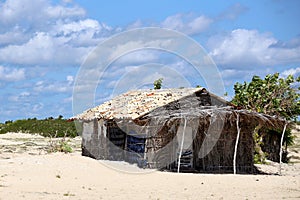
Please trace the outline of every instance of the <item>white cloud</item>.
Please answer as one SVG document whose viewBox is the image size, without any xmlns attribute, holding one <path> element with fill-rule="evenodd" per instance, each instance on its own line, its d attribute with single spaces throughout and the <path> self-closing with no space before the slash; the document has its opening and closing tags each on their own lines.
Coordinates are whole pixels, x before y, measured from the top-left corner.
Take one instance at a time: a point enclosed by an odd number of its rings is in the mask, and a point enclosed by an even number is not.
<svg viewBox="0 0 300 200">
<path fill-rule="evenodd" d="M 0 24 L 7 26 L 10 26 L 16 24 L 27 24 L 31 26 L 39 26 L 43 25 L 44 26 L 48 25 L 49 20 L 56 19 L 61 18 L 59 19 L 74 17 L 81 17 L 85 15 L 85 10 L 77 6 L 71 6 L 51 5 L 51 1 L 47 0 L 21 0 L 23 1 L 17 0 L 6 0 L 4 3 L 0 4 Z"/>
<path fill-rule="evenodd" d="M 67 75 L 65 81 L 38 81 L 34 84 L 33 89 L 33 91 L 40 93 L 48 93 L 46 92 L 55 93 L 68 93 L 72 91 L 74 82 L 74 77 L 70 75 Z"/>
<path fill-rule="evenodd" d="M 48 6 L 45 13 L 50 17 L 53 18 L 63 18 L 76 17 L 80 17 L 85 15 L 86 14 L 84 9 L 76 6 L 72 7 L 54 6 Z"/>
<path fill-rule="evenodd" d="M 80 65 L 87 53 L 91 50 L 101 41 L 107 36 L 112 34 L 116 30 L 105 24 L 89 18 L 84 19 L 85 11 L 71 2 L 59 5 L 55 5 L 49 0 L 37 0 L 33 2 L 30 0 L 8 0 L 0 4 L 0 27 L 4 29 L 0 33 L 0 62 L 12 64 L 18 64 L 35 66 L 37 65 L 44 66 L 50 63 L 58 66 L 65 65 Z"/>
<path fill-rule="evenodd" d="M 191 14 L 175 14 L 177 15 L 170 16 L 165 19 L 161 24 L 162 27 L 171 29 L 179 31 L 189 35 L 193 35 L 198 34 L 206 30 L 213 21 L 213 20 L 207 17 L 202 15 L 200 16 L 194 16 Z"/>
<path fill-rule="evenodd" d="M 21 45 L 10 45 L 1 49 L 0 50 L 0 61 L 14 63 L 16 64 L 43 65 L 51 63 L 59 65 L 64 64 L 78 64 L 82 62 L 83 56 L 87 53 L 89 49 L 83 48 L 74 48 L 67 44 L 69 38 L 59 37 L 53 37 L 47 33 L 39 32 L 26 43 Z"/>
<path fill-rule="evenodd" d="M 33 89 L 35 92 L 44 93 L 50 92 L 51 93 L 61 93 L 70 92 L 72 88 L 67 82 L 51 82 L 38 81 L 33 88 Z"/>
<path fill-rule="evenodd" d="M 71 85 L 74 81 L 74 77 L 70 75 L 68 75 L 66 79 L 67 79 L 69 85 Z"/>
<path fill-rule="evenodd" d="M 25 79 L 25 69 L 23 68 L 19 69 L 15 68 L 4 67 L 0 65 L 0 81 L 5 81 L 9 82 L 20 81 Z"/>
<path fill-rule="evenodd" d="M 207 30 L 213 21 L 213 19 L 203 15 L 197 15 L 193 13 L 179 13 L 174 15 L 166 17 L 162 22 L 151 23 L 140 20 L 140 19 L 136 21 L 128 26 L 127 25 L 127 29 L 139 28 L 147 26 L 158 27 L 160 27 L 175 30 L 184 33 L 188 35 L 196 35 Z"/>
<path fill-rule="evenodd" d="M 209 26 L 212 22 L 212 20 L 211 19 L 204 16 L 200 16 L 196 18 L 191 21 L 187 24 L 188 28 L 187 31 L 186 29 L 187 34 L 191 34 L 191 35 L 199 33 L 205 31 Z"/>
<path fill-rule="evenodd" d="M 300 61 L 300 45 L 289 48 L 278 46 L 279 41 L 273 37 L 269 34 L 264 33 L 260 33 L 256 30 L 236 29 L 229 34 L 225 36 L 215 36 L 211 38 L 208 43 L 210 50 L 210 56 L 212 56 L 215 62 L 224 66 L 246 67 L 253 66 L 269 66 L 283 64 L 287 64 Z"/>
<path fill-rule="evenodd" d="M 0 34 L 0 45 L 10 45 L 21 44 L 27 41 L 30 37 L 30 35 L 26 34 L 20 30 L 19 29 L 18 27 L 15 27 L 14 30 L 6 32 L 2 34 Z"/>
<path fill-rule="evenodd" d="M 57 23 L 55 31 L 59 34 L 61 33 L 64 35 L 68 35 L 72 33 L 76 33 L 80 32 L 85 31 L 99 32 L 100 31 L 102 27 L 100 25 L 98 21 L 90 19 L 84 19 L 86 20 L 74 21 L 69 23 L 65 23 L 61 21 L 60 21 Z"/>
<path fill-rule="evenodd" d="M 62 21 L 58 21 L 54 27 L 51 31 L 52 35 L 55 36 L 59 36 L 68 39 L 68 44 L 72 45 L 74 47 L 89 47 L 98 45 L 101 41 L 107 37 L 115 32 L 115 31 L 116 30 L 109 26 L 104 23 L 99 23 L 98 21 L 90 19 L 83 19 L 85 20 L 74 21 L 66 23 L 67 22 Z"/>
<path fill-rule="evenodd" d="M 292 68 L 284 71 L 280 74 L 284 77 L 288 77 L 286 76 L 292 75 L 296 77 L 296 76 L 300 76 L 300 67 L 296 67 L 298 68 Z"/>
</svg>

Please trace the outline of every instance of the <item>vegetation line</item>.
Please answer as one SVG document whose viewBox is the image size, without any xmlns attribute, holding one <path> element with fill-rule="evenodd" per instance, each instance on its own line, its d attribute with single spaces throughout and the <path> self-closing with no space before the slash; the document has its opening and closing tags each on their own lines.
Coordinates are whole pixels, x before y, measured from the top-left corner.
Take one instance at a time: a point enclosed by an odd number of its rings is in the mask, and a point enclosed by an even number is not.
<svg viewBox="0 0 300 200">
<path fill-rule="evenodd" d="M 44 119 L 38 120 L 40 119 L 32 118 L 13 121 L 7 121 L 3 124 L 0 124 L 0 134 L 2 134 L 10 132 L 18 132 L 35 134 L 39 134 L 45 137 L 76 137 L 77 135 L 77 131 L 74 122 L 65 119 L 64 120 L 62 116 L 59 116 L 59 117 L 55 119 L 51 117 Z"/>
</svg>

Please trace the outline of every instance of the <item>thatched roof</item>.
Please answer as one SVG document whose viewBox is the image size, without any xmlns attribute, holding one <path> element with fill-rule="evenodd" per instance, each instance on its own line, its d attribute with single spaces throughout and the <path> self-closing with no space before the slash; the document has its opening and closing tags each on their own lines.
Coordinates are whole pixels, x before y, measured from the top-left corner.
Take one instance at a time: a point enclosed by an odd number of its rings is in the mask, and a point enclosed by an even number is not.
<svg viewBox="0 0 300 200">
<path fill-rule="evenodd" d="M 264 114 L 246 110 L 238 110 L 230 106 L 224 107 L 208 106 L 203 107 L 194 107 L 190 109 L 184 110 L 168 110 L 159 108 L 151 112 L 146 114 L 135 120 L 136 122 L 141 121 L 145 122 L 149 119 L 158 118 L 163 121 L 164 119 L 179 118 L 187 118 L 192 119 L 198 118 L 205 119 L 209 121 L 213 118 L 221 118 L 224 120 L 229 120 L 233 124 L 235 124 L 238 115 L 241 122 L 245 122 L 248 124 L 253 124 L 253 126 L 261 125 L 270 128 L 283 128 L 285 123 L 287 123 L 285 119 L 280 118 L 277 116 L 272 116 Z"/>
<path fill-rule="evenodd" d="M 196 93 L 197 92 L 207 92 L 205 88 L 184 88 L 182 89 L 171 89 L 149 90 L 142 90 L 130 91 L 120 95 L 94 108 L 88 110 L 72 118 L 81 119 L 90 120 L 96 118 L 112 119 L 127 118 L 135 119 L 148 113 L 158 108 L 173 102 L 180 100 L 180 99 Z M 214 95 L 215 98 L 219 98 L 218 100 L 227 103 L 226 101 L 218 97 Z"/>
<path fill-rule="evenodd" d="M 161 120 L 166 119 L 187 117 L 192 118 L 204 118 L 208 119 L 217 115 L 233 121 L 236 120 L 237 114 L 240 115 L 240 119 L 257 125 L 265 125 L 263 126 L 280 128 L 284 126 L 285 122 L 286 121 L 275 116 L 271 116 L 245 110 L 238 110 L 232 107 L 226 106 L 231 104 L 220 97 L 208 92 L 205 88 L 184 88 L 182 89 L 172 89 L 150 90 L 142 90 L 130 91 L 120 95 L 96 107 L 90 109 L 72 118 L 75 119 L 81 120 L 106 119 L 131 119 L 136 122 L 144 124 L 142 121 L 147 121 L 147 118 L 160 118 Z M 191 99 L 184 99 L 187 97 L 196 97 L 195 93 L 207 93 L 211 98 L 215 99 L 223 104 L 223 106 L 218 106 L 214 105 L 208 106 L 194 106 L 198 101 L 198 99 L 191 103 Z M 184 101 L 179 109 L 166 109 L 164 106 L 173 104 L 180 100 Z"/>
</svg>

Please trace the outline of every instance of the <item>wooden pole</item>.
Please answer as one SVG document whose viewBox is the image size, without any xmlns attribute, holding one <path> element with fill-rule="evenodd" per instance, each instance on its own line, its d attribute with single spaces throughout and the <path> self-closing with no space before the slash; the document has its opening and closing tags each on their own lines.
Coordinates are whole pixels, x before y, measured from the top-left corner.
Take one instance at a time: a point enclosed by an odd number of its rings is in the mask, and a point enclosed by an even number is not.
<svg viewBox="0 0 300 200">
<path fill-rule="evenodd" d="M 236 127 L 237 125 L 237 136 L 235 144 L 234 154 L 233 163 L 233 169 L 235 175 L 236 173 L 236 157 L 238 145 L 240 134 L 241 127 L 240 129 L 239 124 L 239 114 L 237 114 Z"/>
<path fill-rule="evenodd" d="M 287 122 L 284 127 L 283 132 L 281 137 L 280 148 L 280 156 L 279 154 L 280 158 L 279 173 L 281 176 L 281 171 L 282 157 L 282 148 L 284 136 L 286 130 L 287 124 Z"/>
<path fill-rule="evenodd" d="M 186 125 L 187 121 L 186 123 L 186 117 L 185 119 L 184 126 L 183 130 L 182 137 L 181 145 L 178 159 L 178 164 L 177 173 L 181 172 L 180 171 L 180 166 L 181 162 L 180 162 L 182 154 L 183 147 L 185 134 Z"/>
</svg>

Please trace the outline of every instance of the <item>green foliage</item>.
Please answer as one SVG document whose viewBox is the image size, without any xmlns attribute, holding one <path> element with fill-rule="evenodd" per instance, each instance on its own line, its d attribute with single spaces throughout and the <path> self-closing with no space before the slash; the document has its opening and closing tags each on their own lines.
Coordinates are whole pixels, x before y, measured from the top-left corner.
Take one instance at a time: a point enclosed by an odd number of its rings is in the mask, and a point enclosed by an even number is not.
<svg viewBox="0 0 300 200">
<path fill-rule="evenodd" d="M 254 141 L 254 163 L 257 164 L 267 164 L 266 159 L 272 160 L 275 159 L 274 156 L 274 152 L 277 152 L 271 150 L 271 152 L 270 152 L 270 148 L 274 149 L 273 148 L 272 146 L 268 145 L 270 142 L 270 138 L 266 137 L 272 135 L 272 139 L 274 135 L 279 139 L 276 141 L 280 142 L 283 130 L 279 129 L 271 129 L 259 127 L 257 127 L 254 131 L 253 137 Z M 284 145 L 285 149 L 283 152 L 283 162 L 288 162 L 286 155 L 287 151 L 287 147 L 293 145 L 295 136 L 292 133 L 291 129 L 287 128 L 284 135 L 283 142 L 283 147 Z M 269 151 L 265 152 L 268 147 Z"/>
<path fill-rule="evenodd" d="M 163 80 L 163 78 L 160 78 L 154 81 L 154 89 L 161 89 Z"/>
<path fill-rule="evenodd" d="M 235 95 L 232 103 L 242 108 L 262 113 L 271 115 L 275 115 L 283 117 L 289 120 L 297 118 L 300 114 L 300 99 L 299 90 L 300 88 L 296 88 L 295 85 L 300 82 L 300 77 L 296 78 L 296 79 L 291 75 L 285 78 L 280 78 L 278 73 L 272 74 L 274 75 L 268 74 L 263 80 L 258 76 L 253 76 L 252 81 L 249 83 L 246 82 L 242 83 L 237 83 L 234 85 Z"/>
<path fill-rule="evenodd" d="M 58 117 L 58 119 L 54 119 L 50 117 L 42 120 L 37 120 L 36 118 L 30 119 L 26 119 L 6 122 L 0 126 L 0 134 L 6 133 L 9 132 L 16 132 L 33 133 L 40 134 L 46 137 L 50 136 L 51 137 L 65 137 L 63 136 L 72 137 L 76 137 L 77 135 L 77 131 L 74 122 L 71 122 L 62 118 Z"/>
<path fill-rule="evenodd" d="M 67 143 L 69 142 L 60 142 L 60 152 L 70 153 L 74 152 L 73 151 L 72 147 Z"/>
<path fill-rule="evenodd" d="M 50 153 L 57 152 L 72 153 L 73 151 L 73 149 L 69 143 L 70 142 L 66 140 L 65 137 L 61 139 L 57 141 L 57 140 L 50 139 L 52 140 L 49 143 L 49 148 L 48 152 Z"/>
<path fill-rule="evenodd" d="M 288 146 L 292 146 L 294 143 L 295 136 L 292 133 L 292 129 L 288 128 L 287 128 L 284 135 L 283 142 L 283 146 L 287 147 L 286 148 L 286 150 Z M 280 136 L 281 138 L 282 134 L 282 130 L 278 129 L 271 129 L 267 130 L 267 133 L 270 134 L 276 134 Z"/>
<path fill-rule="evenodd" d="M 262 137 L 258 132 L 260 128 L 261 127 L 257 127 L 254 132 L 254 133 L 253 137 L 255 146 L 254 147 L 254 163 L 257 164 L 266 164 L 266 157 L 267 157 L 266 153 L 262 151 L 261 146 L 263 145 L 263 141 Z"/>
<path fill-rule="evenodd" d="M 255 151 L 253 160 L 254 162 L 254 164 L 267 164 L 266 159 L 265 153 L 264 152 L 260 153 L 257 153 L 257 151 Z"/>
</svg>

